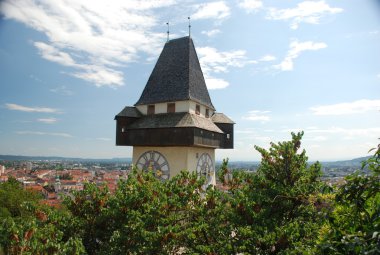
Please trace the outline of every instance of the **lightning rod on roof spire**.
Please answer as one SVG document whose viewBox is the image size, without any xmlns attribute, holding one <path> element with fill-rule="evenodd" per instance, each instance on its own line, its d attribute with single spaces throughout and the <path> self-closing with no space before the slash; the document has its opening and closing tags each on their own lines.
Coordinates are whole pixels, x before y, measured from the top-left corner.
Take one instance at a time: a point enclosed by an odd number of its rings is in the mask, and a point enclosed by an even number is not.
<svg viewBox="0 0 380 255">
<path fill-rule="evenodd" d="M 169 22 L 165 23 L 167 24 L 167 43 L 169 40 L 169 32 L 170 34 L 169 27 Z"/>
<path fill-rule="evenodd" d="M 188 24 L 189 30 L 189 38 L 191 35 L 191 30 L 190 17 L 188 17 L 189 25 Z"/>
</svg>

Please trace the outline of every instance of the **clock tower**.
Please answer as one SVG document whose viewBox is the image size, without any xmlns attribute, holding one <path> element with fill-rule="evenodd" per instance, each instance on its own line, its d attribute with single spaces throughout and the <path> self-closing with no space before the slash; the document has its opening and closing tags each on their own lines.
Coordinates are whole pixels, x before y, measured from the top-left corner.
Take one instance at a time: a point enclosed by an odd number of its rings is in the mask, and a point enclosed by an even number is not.
<svg viewBox="0 0 380 255">
<path fill-rule="evenodd" d="M 217 113 L 211 101 L 192 39 L 189 36 L 168 41 L 165 45 L 140 97 L 134 106 L 126 106 L 120 113 L 115 116 L 116 123 L 116 145 L 125 146 L 133 146 L 133 164 L 143 170 L 152 170 L 156 177 L 162 180 L 166 180 L 176 175 L 182 170 L 195 171 L 201 176 L 205 176 L 208 184 L 215 184 L 215 149 L 233 149 L 233 128 L 234 122 L 222 113 Z"/>
</svg>

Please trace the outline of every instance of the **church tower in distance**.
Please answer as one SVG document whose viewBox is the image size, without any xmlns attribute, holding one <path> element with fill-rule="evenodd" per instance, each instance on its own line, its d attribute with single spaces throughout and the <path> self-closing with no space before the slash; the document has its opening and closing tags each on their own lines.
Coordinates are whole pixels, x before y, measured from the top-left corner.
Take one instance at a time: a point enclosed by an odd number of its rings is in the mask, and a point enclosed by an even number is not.
<svg viewBox="0 0 380 255">
<path fill-rule="evenodd" d="M 192 39 L 189 36 L 168 41 L 165 45 L 142 93 L 141 97 L 133 107 L 127 106 L 114 118 L 117 122 L 116 129 L 116 145 L 123 146 L 133 146 L 133 164 L 140 169 L 153 171 L 154 175 L 161 180 L 166 180 L 178 174 L 181 170 L 196 171 L 201 176 L 205 176 L 208 184 L 215 185 L 215 148 L 228 149 L 233 148 L 233 128 L 234 122 L 222 113 L 217 113 L 211 101 Z"/>
</svg>

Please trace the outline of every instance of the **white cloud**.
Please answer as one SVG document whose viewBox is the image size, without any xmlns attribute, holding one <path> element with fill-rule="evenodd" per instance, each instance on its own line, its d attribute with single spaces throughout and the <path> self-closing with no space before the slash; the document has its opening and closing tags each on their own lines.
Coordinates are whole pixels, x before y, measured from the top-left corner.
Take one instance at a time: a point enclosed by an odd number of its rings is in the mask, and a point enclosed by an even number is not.
<svg viewBox="0 0 380 255">
<path fill-rule="evenodd" d="M 193 15 L 192 13 L 191 18 L 195 20 L 200 19 L 213 19 L 222 20 L 228 18 L 230 15 L 230 9 L 227 4 L 223 1 L 215 1 L 217 2 L 213 2 L 201 4 L 197 6 L 197 10 Z"/>
<path fill-rule="evenodd" d="M 202 70 L 208 72 L 206 71 L 221 72 L 227 72 L 229 67 L 242 67 L 248 63 L 246 56 L 246 52 L 243 50 L 237 50 L 221 52 L 214 48 L 210 47 L 198 47 L 197 50 L 199 57 L 200 63 L 202 66 Z"/>
<path fill-rule="evenodd" d="M 46 35 L 48 41 L 34 43 L 43 58 L 73 69 L 69 74 L 93 83 L 98 86 L 109 86 L 116 87 L 123 84 L 123 75 L 117 68 L 137 60 L 141 54 L 156 55 L 162 44 L 164 34 L 152 31 L 160 22 L 157 15 L 152 10 L 176 4 L 176 0 L 150 0 L 146 1 L 130 0 L 112 0 L 108 1 L 98 0 L 77 1 L 73 0 L 40 1 L 18 0 L 7 0 L 2 2 L 0 10 L 5 18 L 18 21 Z"/>
<path fill-rule="evenodd" d="M 244 67 L 245 65 L 250 63 L 247 59 L 245 51 L 241 50 L 237 50 L 221 52 L 214 48 L 210 47 L 200 47 L 196 49 L 198 54 L 201 67 L 204 74 L 207 86 L 210 89 L 220 89 L 225 88 L 230 84 L 224 80 L 219 78 L 215 78 L 214 75 L 220 73 L 227 73 L 231 67 Z"/>
<path fill-rule="evenodd" d="M 379 111 L 380 109 L 380 100 L 374 100 L 362 99 L 364 100 L 353 101 L 355 102 L 343 103 L 320 106 L 311 107 L 310 110 L 312 110 L 314 115 L 344 115 L 353 114 L 364 113 L 370 111 Z"/>
<path fill-rule="evenodd" d="M 70 55 L 64 52 L 60 51 L 56 48 L 52 46 L 42 42 L 35 42 L 34 45 L 37 49 L 38 48 L 42 57 L 53 62 L 66 66 L 75 66 L 76 64 L 74 60 L 72 59 Z"/>
<path fill-rule="evenodd" d="M 238 3 L 238 6 L 243 9 L 248 13 L 250 13 L 254 11 L 256 11 L 262 8 L 263 6 L 263 4 L 261 0 L 243 0 Z"/>
<path fill-rule="evenodd" d="M 23 135 L 33 135 L 50 136 L 55 136 L 69 138 L 73 137 L 72 135 L 65 133 L 55 133 L 35 131 L 17 131 L 16 134 Z"/>
<path fill-rule="evenodd" d="M 341 12 L 344 10 L 341 8 L 335 8 L 331 7 L 324 1 L 305 1 L 300 3 L 294 8 L 282 9 L 270 8 L 268 14 L 267 18 L 274 20 L 281 20 L 290 21 L 290 27 L 293 29 L 297 29 L 302 22 L 312 24 L 319 24 L 322 17 L 329 14 L 336 14 Z"/>
<path fill-rule="evenodd" d="M 113 69 L 109 68 L 102 67 L 94 65 L 88 65 L 83 68 L 84 71 L 72 73 L 71 75 L 75 77 L 83 79 L 87 81 L 92 82 L 98 87 L 104 86 L 108 86 L 115 87 L 123 85 L 123 74 L 121 71 L 117 71 Z"/>
<path fill-rule="evenodd" d="M 74 94 L 71 90 L 67 89 L 66 86 L 61 86 L 51 89 L 50 90 L 51 92 L 56 93 L 62 95 L 70 96 Z"/>
<path fill-rule="evenodd" d="M 248 114 L 242 117 L 242 118 L 246 120 L 254 121 L 267 122 L 271 119 L 269 115 L 270 111 L 265 111 L 253 110 L 246 113 Z"/>
<path fill-rule="evenodd" d="M 260 61 L 267 62 L 276 60 L 276 57 L 271 55 L 266 55 L 262 57 L 258 60 Z"/>
<path fill-rule="evenodd" d="M 42 122 L 48 124 L 52 124 L 57 122 L 59 120 L 55 118 L 41 118 L 37 119 L 38 122 Z"/>
<path fill-rule="evenodd" d="M 203 31 L 200 33 L 207 35 L 208 37 L 212 37 L 222 32 L 218 29 L 214 29 L 212 30 L 207 31 Z"/>
<path fill-rule="evenodd" d="M 211 77 L 209 77 L 205 75 L 205 81 L 208 88 L 209 89 L 223 89 L 229 86 L 229 83 L 226 81 L 225 80 Z"/>
<path fill-rule="evenodd" d="M 80 70 L 69 74 L 73 76 L 90 82 L 99 87 L 104 86 L 109 86 L 114 87 L 123 85 L 123 77 L 122 72 L 103 66 L 88 64 L 80 64 L 76 63 L 70 55 L 64 52 L 60 51 L 56 48 L 50 45 L 46 44 L 42 42 L 35 42 L 34 44 L 39 50 L 42 57 L 46 59 L 60 64 L 66 66 L 72 67 L 78 70 Z"/>
<path fill-rule="evenodd" d="M 19 105 L 17 104 L 7 103 L 6 106 L 6 108 L 10 110 L 14 110 L 26 112 L 33 112 L 50 113 L 58 113 L 59 111 L 58 109 L 43 107 L 31 107 Z"/>
<path fill-rule="evenodd" d="M 294 66 L 294 65 L 293 61 L 298 57 L 299 57 L 300 53 L 304 51 L 319 50 L 327 47 L 327 44 L 326 44 L 322 42 L 315 42 L 309 41 L 303 42 L 299 42 L 296 40 L 292 42 L 291 41 L 289 51 L 288 51 L 286 56 L 283 61 L 279 64 L 274 66 L 274 68 L 284 71 L 289 71 L 293 70 Z"/>
</svg>

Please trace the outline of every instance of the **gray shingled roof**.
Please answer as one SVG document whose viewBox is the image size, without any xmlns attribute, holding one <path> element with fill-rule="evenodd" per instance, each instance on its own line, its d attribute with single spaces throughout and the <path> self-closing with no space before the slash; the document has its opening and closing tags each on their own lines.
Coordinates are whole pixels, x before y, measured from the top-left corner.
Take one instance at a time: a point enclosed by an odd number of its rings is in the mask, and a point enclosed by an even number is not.
<svg viewBox="0 0 380 255">
<path fill-rule="evenodd" d="M 127 129 L 134 129 L 157 128 L 163 128 L 184 127 L 195 127 L 219 133 L 223 133 L 223 131 L 218 128 L 209 118 L 204 118 L 197 115 L 185 112 L 177 113 L 160 114 L 150 115 L 144 116 L 137 120 L 127 127 Z"/>
<path fill-rule="evenodd" d="M 135 105 L 151 104 L 163 102 L 167 102 L 187 100 L 193 100 L 205 105 L 215 110 L 211 101 L 206 85 L 205 81 L 193 43 L 192 39 L 189 37 L 184 37 L 182 38 L 174 39 L 166 43 L 142 93 L 140 98 Z"/>
<path fill-rule="evenodd" d="M 214 113 L 212 117 L 211 118 L 214 123 L 222 123 L 235 124 L 232 120 L 222 113 Z"/>
<path fill-rule="evenodd" d="M 120 113 L 115 116 L 115 120 L 118 117 L 133 117 L 138 118 L 142 116 L 142 114 L 140 113 L 136 107 L 126 106 Z"/>
</svg>

